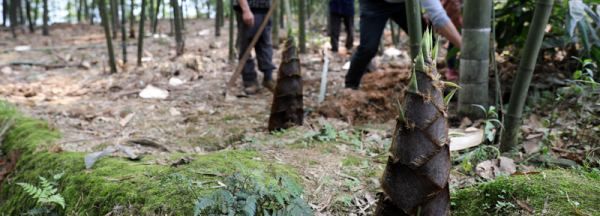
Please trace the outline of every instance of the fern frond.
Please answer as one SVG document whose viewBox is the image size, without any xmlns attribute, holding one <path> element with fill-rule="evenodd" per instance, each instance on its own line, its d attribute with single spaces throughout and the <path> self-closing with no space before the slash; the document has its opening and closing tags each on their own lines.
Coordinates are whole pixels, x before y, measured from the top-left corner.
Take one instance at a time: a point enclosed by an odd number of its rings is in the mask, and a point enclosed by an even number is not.
<svg viewBox="0 0 600 216">
<path fill-rule="evenodd" d="M 251 195 L 246 198 L 244 207 L 242 209 L 244 213 L 248 216 L 253 216 L 256 214 L 257 204 L 257 197 L 253 195 Z"/>
<path fill-rule="evenodd" d="M 48 203 L 57 204 L 61 206 L 64 209 L 66 205 L 65 202 L 64 198 L 59 194 L 54 194 L 44 200 L 40 199 L 40 203 Z"/>
</svg>

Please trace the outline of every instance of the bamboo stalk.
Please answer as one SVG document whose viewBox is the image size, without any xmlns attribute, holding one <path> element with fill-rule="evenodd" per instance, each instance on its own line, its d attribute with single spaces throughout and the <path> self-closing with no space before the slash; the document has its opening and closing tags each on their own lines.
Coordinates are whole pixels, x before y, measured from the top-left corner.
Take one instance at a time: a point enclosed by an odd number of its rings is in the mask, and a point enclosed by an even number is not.
<svg viewBox="0 0 600 216">
<path fill-rule="evenodd" d="M 146 0 L 141 0 L 141 8 L 139 24 L 138 36 L 138 40 L 137 59 L 137 65 L 140 66 L 142 65 L 143 47 L 143 41 L 145 34 L 144 30 L 145 14 Z"/>
<path fill-rule="evenodd" d="M 234 14 L 235 12 L 232 5 L 234 0 L 230 0 L 230 4 L 229 11 L 230 12 L 229 17 L 229 45 L 229 49 L 228 58 L 230 62 L 233 62 L 235 60 L 234 33 L 235 29 L 234 28 Z"/>
<path fill-rule="evenodd" d="M 111 34 L 109 26 L 109 20 L 106 10 L 106 5 L 104 1 L 105 0 L 97 0 L 98 6 L 100 11 L 101 21 L 104 29 L 108 52 L 109 58 L 109 64 L 111 73 L 115 73 L 117 72 L 115 60 L 113 47 L 111 38 Z M 48 0 L 43 0 L 46 1 Z"/>
<path fill-rule="evenodd" d="M 121 40 L 122 52 L 123 64 L 127 63 L 127 44 L 126 25 L 126 15 L 127 17 L 125 3 L 126 0 L 121 0 L 121 36 L 122 42 Z"/>
<path fill-rule="evenodd" d="M 508 108 L 505 117 L 504 131 L 501 137 L 500 151 L 505 152 L 510 151 L 514 149 L 518 143 L 518 139 L 521 123 L 523 109 L 533 74 L 537 58 L 544 36 L 544 31 L 548 22 L 552 9 L 554 0 L 538 0 L 531 25 L 528 34 L 525 45 L 522 52 L 521 60 L 519 64 L 517 75 L 514 82 Z"/>
<path fill-rule="evenodd" d="M 305 52 L 306 54 L 306 21 L 305 23 L 306 17 L 306 11 L 305 0 L 298 0 L 299 2 L 298 6 L 299 8 L 298 12 L 299 14 L 299 23 L 298 21 L 299 29 L 299 45 L 300 53 L 304 54 Z"/>
<path fill-rule="evenodd" d="M 421 14 L 419 0 L 406 0 L 406 10 L 408 25 L 408 31 L 410 39 L 410 50 L 411 58 L 414 59 L 418 54 L 421 46 L 422 34 Z"/>
<path fill-rule="evenodd" d="M 48 26 L 49 18 L 48 1 L 49 0 L 43 0 L 43 22 L 42 33 L 44 36 L 48 36 L 49 34 Z"/>
<path fill-rule="evenodd" d="M 176 46 L 176 52 L 177 56 L 179 56 L 183 54 L 184 50 L 184 42 L 182 32 L 182 25 L 181 16 L 178 3 L 178 0 L 171 0 L 172 7 L 173 11 L 173 16 L 175 34 Z"/>
<path fill-rule="evenodd" d="M 459 71 L 460 69 L 459 85 L 463 89 L 459 90 L 458 105 L 459 114 L 463 116 L 467 116 L 473 119 L 483 117 L 484 113 L 479 109 L 472 105 L 481 105 L 487 108 L 489 96 L 488 94 L 489 72 L 489 53 L 491 25 L 492 0 L 466 0 L 464 4 L 464 23 L 462 32 L 463 36 L 462 40 L 467 42 L 462 43 Z"/>
</svg>

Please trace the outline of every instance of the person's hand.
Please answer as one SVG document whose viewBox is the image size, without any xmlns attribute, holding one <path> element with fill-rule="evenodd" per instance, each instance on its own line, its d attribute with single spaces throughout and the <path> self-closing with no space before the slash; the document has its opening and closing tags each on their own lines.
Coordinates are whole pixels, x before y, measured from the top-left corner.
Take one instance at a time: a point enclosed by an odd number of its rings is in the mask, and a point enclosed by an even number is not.
<svg viewBox="0 0 600 216">
<path fill-rule="evenodd" d="M 254 16 L 251 11 L 244 11 L 243 14 L 243 21 L 246 25 L 250 27 L 254 26 Z"/>
</svg>

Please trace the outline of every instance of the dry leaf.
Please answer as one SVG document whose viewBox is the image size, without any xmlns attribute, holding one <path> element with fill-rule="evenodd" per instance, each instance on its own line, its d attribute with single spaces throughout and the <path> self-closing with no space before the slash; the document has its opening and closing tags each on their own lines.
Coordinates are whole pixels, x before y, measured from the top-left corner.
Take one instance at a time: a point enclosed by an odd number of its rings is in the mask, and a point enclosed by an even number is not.
<svg viewBox="0 0 600 216">
<path fill-rule="evenodd" d="M 132 119 L 134 117 L 135 113 L 130 113 L 127 115 L 119 121 L 119 124 L 122 126 L 120 127 L 125 127 Z"/>
<path fill-rule="evenodd" d="M 493 179 L 499 176 L 504 175 L 511 175 L 516 172 L 516 166 L 513 160 L 509 158 L 500 156 L 498 159 L 493 159 L 484 161 L 480 163 L 476 166 L 476 173 L 480 176 L 486 179 Z"/>
</svg>

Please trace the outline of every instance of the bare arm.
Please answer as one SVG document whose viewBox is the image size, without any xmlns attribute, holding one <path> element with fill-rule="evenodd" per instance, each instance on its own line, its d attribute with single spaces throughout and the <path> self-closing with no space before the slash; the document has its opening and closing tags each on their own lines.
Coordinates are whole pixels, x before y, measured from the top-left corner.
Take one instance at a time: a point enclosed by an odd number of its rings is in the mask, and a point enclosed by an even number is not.
<svg viewBox="0 0 600 216">
<path fill-rule="evenodd" d="M 239 5 L 242 11 L 243 20 L 246 25 L 249 26 L 254 26 L 254 17 L 252 12 L 249 7 L 247 0 L 238 0 Z"/>
<path fill-rule="evenodd" d="M 441 0 L 421 0 L 421 6 L 428 12 L 429 18 L 432 22 L 434 27 L 437 31 L 439 33 L 450 41 L 450 42 L 458 47 L 461 47 L 461 36 L 456 28 L 449 18 L 440 1 Z"/>
<path fill-rule="evenodd" d="M 462 44 L 462 38 L 458 31 L 452 22 L 447 22 L 447 24 L 440 27 L 436 28 L 437 32 L 439 33 L 451 42 L 455 46 L 460 48 Z"/>
</svg>

